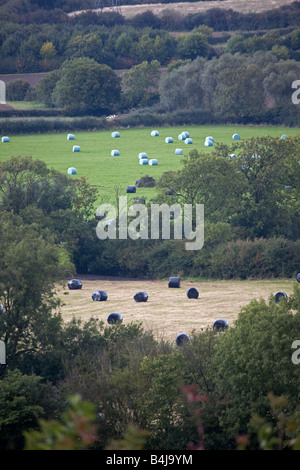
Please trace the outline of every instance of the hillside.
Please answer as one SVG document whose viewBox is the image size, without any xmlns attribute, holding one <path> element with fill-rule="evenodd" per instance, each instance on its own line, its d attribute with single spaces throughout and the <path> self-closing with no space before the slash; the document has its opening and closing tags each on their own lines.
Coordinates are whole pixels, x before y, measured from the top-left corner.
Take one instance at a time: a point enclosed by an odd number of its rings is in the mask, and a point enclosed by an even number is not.
<svg viewBox="0 0 300 470">
<path fill-rule="evenodd" d="M 121 14 L 126 18 L 129 18 L 149 10 L 155 14 L 160 15 L 167 11 L 172 10 L 185 15 L 196 13 L 205 12 L 210 9 L 218 8 L 236 11 L 242 13 L 259 13 L 265 11 L 272 10 L 294 3 L 293 0 L 267 0 L 263 2 L 256 0 L 217 0 L 213 1 L 185 2 L 159 3 L 148 3 L 132 5 L 120 5 Z M 81 9 L 69 14 L 74 15 L 82 12 Z M 108 7 L 103 9 L 103 11 L 108 11 L 112 9 Z"/>
</svg>

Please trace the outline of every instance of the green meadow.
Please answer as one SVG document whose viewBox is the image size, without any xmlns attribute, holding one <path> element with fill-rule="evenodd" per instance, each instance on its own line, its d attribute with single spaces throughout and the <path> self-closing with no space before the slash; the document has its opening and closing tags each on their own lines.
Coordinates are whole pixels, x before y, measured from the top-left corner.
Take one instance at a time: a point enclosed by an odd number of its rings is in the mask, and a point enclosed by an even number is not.
<svg viewBox="0 0 300 470">
<path fill-rule="evenodd" d="M 299 129 L 280 127 L 242 126 L 195 126 L 181 127 L 114 129 L 119 131 L 120 137 L 112 137 L 113 130 L 108 131 L 74 132 L 70 129 L 70 133 L 75 134 L 75 140 L 67 141 L 67 133 L 23 135 L 9 135 L 10 142 L 6 143 L 0 142 L 0 160 L 4 161 L 13 156 L 28 156 L 45 161 L 49 168 L 54 168 L 66 174 L 69 167 L 75 167 L 78 175 L 70 175 L 70 178 L 85 176 L 90 184 L 98 188 L 100 203 L 104 196 L 105 202 L 115 202 L 116 187 L 119 186 L 119 194 L 126 194 L 126 186 L 134 184 L 142 176 L 149 175 L 156 178 L 169 170 L 176 170 L 181 167 L 182 155 L 175 155 L 175 148 L 181 148 L 184 155 L 194 148 L 211 154 L 213 147 L 204 147 L 205 136 L 213 136 L 215 144 L 220 143 L 233 144 L 232 134 L 238 133 L 243 140 L 253 137 L 268 135 L 280 138 L 282 134 L 292 136 L 299 133 Z M 155 194 L 155 188 L 137 188 L 136 194 L 128 194 L 129 198 L 144 196 L 148 202 Z M 146 152 L 149 159 L 155 158 L 158 162 L 158 166 L 140 165 L 138 156 L 140 152 Z M 188 131 L 193 144 L 186 144 L 177 137 L 183 131 Z M 72 152 L 73 145 L 80 145 L 80 152 Z M 155 129 L 159 131 L 159 136 L 153 137 L 150 132 Z M 173 137 L 173 143 L 165 143 L 165 137 Z M 111 150 L 118 150 L 121 155 L 111 156 Z"/>
</svg>

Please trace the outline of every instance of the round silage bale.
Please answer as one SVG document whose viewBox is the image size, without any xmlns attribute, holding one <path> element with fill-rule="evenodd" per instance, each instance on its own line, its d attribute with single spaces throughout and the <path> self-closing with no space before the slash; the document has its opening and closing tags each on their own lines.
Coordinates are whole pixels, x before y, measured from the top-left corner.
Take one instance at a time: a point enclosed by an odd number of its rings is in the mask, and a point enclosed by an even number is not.
<svg viewBox="0 0 300 470">
<path fill-rule="evenodd" d="M 190 337 L 185 333 L 179 333 L 176 337 L 175 341 L 177 346 L 182 346 L 184 345 L 190 341 Z"/>
<path fill-rule="evenodd" d="M 173 138 L 171 137 L 166 137 L 165 139 L 165 143 L 173 143 Z"/>
<path fill-rule="evenodd" d="M 120 154 L 119 150 L 115 149 L 114 148 L 111 152 L 111 156 L 116 156 L 120 155 Z"/>
<path fill-rule="evenodd" d="M 235 140 L 240 140 L 240 135 L 236 133 L 234 135 L 233 133 L 232 139 Z"/>
<path fill-rule="evenodd" d="M 148 159 L 148 156 L 146 152 L 140 152 L 138 156 L 140 160 L 141 159 Z"/>
<path fill-rule="evenodd" d="M 187 296 L 188 298 L 192 298 L 197 299 L 199 297 L 199 293 L 197 289 L 194 287 L 190 287 L 192 288 L 189 288 L 187 292 Z"/>
<path fill-rule="evenodd" d="M 183 153 L 183 149 L 181 149 L 177 148 L 175 151 L 175 155 L 182 155 Z"/>
<path fill-rule="evenodd" d="M 159 132 L 156 130 L 152 130 L 151 132 L 151 136 L 159 136 Z"/>
<path fill-rule="evenodd" d="M 73 134 L 68 134 L 67 136 L 67 140 L 75 140 L 75 135 Z"/>
<path fill-rule="evenodd" d="M 139 160 L 139 164 L 142 165 L 148 165 L 148 159 L 142 158 L 140 159 Z"/>
<path fill-rule="evenodd" d="M 141 291 L 137 292 L 134 296 L 134 300 L 137 302 L 146 302 L 148 299 L 148 294 L 144 291 Z"/>
<path fill-rule="evenodd" d="M 68 174 L 70 175 L 77 174 L 77 169 L 73 167 L 70 167 L 68 170 Z"/>
<path fill-rule="evenodd" d="M 150 166 L 153 166 L 158 165 L 158 160 L 156 159 L 150 159 L 148 162 Z"/>
<path fill-rule="evenodd" d="M 300 271 L 296 276 L 297 283 L 298 281 L 300 284 Z"/>
<path fill-rule="evenodd" d="M 277 303 L 279 303 L 283 298 L 287 298 L 287 294 L 285 292 L 281 291 L 277 292 L 274 296 L 276 304 Z"/>
<path fill-rule="evenodd" d="M 112 132 L 111 136 L 114 138 L 116 138 L 120 137 L 120 133 L 117 131 L 113 132 Z"/>
<path fill-rule="evenodd" d="M 193 140 L 189 137 L 185 139 L 184 142 L 186 144 L 192 144 L 193 142 Z"/>
<path fill-rule="evenodd" d="M 113 324 L 122 323 L 123 319 L 122 315 L 119 313 L 114 312 L 114 313 L 109 314 L 107 318 L 107 322 L 110 324 Z"/>
<path fill-rule="evenodd" d="M 222 319 L 217 319 L 213 324 L 213 329 L 217 330 L 218 331 L 223 331 L 223 330 L 228 328 L 228 322 L 226 320 Z"/>
<path fill-rule="evenodd" d="M 169 278 L 168 287 L 171 288 L 179 288 L 180 286 L 180 277 L 171 277 Z"/>
<path fill-rule="evenodd" d="M 71 290 L 77 290 L 82 288 L 82 281 L 81 281 L 78 279 L 71 279 L 68 283 L 68 288 Z"/>
<path fill-rule="evenodd" d="M 135 193 L 136 191 L 136 187 L 132 185 L 128 186 L 127 185 L 126 192 L 129 193 Z"/>
<path fill-rule="evenodd" d="M 102 290 L 97 290 L 93 292 L 92 296 L 92 300 L 95 301 L 106 301 L 108 297 L 106 292 Z"/>
<path fill-rule="evenodd" d="M 73 148 L 73 152 L 80 152 L 81 148 L 80 150 L 80 146 L 76 145 L 74 145 Z"/>
<path fill-rule="evenodd" d="M 3 136 L 1 140 L 2 140 L 2 143 L 8 143 L 10 140 L 8 136 Z"/>
</svg>

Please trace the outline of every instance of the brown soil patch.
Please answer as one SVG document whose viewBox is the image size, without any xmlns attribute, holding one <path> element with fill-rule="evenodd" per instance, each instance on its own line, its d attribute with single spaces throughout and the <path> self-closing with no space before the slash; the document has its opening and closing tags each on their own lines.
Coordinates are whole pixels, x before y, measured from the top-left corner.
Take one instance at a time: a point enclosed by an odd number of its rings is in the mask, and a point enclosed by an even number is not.
<svg viewBox="0 0 300 470">
<path fill-rule="evenodd" d="M 212 326 L 214 321 L 221 318 L 226 319 L 231 326 L 236 319 L 242 307 L 250 303 L 254 299 L 263 299 L 267 301 L 269 297 L 279 291 L 285 291 L 288 295 L 292 293 L 294 280 L 252 281 L 201 281 L 181 280 L 181 288 L 168 288 L 168 281 L 129 280 L 114 278 L 105 278 L 89 276 L 79 277 L 83 283 L 82 290 L 69 290 L 67 286 L 58 290 L 59 295 L 64 303 L 62 314 L 65 321 L 69 321 L 74 317 L 81 318 L 85 321 L 92 317 L 99 318 L 106 323 L 108 315 L 113 312 L 122 313 L 124 325 L 136 321 L 142 322 L 144 328 L 152 331 L 157 337 L 173 341 L 181 331 L 189 334 L 194 330 L 198 331 Z M 91 295 L 96 290 L 104 290 L 108 296 L 107 301 L 101 302 L 93 301 Z M 141 303 L 135 302 L 133 296 L 137 291 L 147 291 L 149 301 Z M 188 288 L 194 286 L 199 290 L 199 299 L 189 299 L 186 294 Z"/>
</svg>

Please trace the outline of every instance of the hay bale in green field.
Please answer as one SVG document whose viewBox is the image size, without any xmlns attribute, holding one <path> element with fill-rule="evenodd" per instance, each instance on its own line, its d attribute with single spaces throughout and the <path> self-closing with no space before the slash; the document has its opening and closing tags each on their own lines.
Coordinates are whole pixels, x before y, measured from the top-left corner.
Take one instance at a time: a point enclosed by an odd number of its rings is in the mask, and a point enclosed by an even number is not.
<svg viewBox="0 0 300 470">
<path fill-rule="evenodd" d="M 148 158 L 147 153 L 143 152 L 140 152 L 138 156 L 139 156 L 139 159 L 147 159 Z"/>
<path fill-rule="evenodd" d="M 81 148 L 80 150 L 80 146 L 74 145 L 73 148 L 73 152 L 80 152 Z"/>
<path fill-rule="evenodd" d="M 116 156 L 120 155 L 120 154 L 119 150 L 115 149 L 111 151 L 111 156 Z"/>
<path fill-rule="evenodd" d="M 240 135 L 238 134 L 233 134 L 232 139 L 235 140 L 240 140 Z"/>
<path fill-rule="evenodd" d="M 75 135 L 73 134 L 68 134 L 67 136 L 67 140 L 75 140 Z"/>
<path fill-rule="evenodd" d="M 171 137 L 166 137 L 165 139 L 165 143 L 173 143 L 173 138 Z"/>
<path fill-rule="evenodd" d="M 120 133 L 117 131 L 114 132 L 110 135 L 114 138 L 116 138 L 120 137 Z"/>
<path fill-rule="evenodd" d="M 139 159 L 139 164 L 142 165 L 148 165 L 148 159 L 144 158 L 140 158 L 142 159 Z"/>
<path fill-rule="evenodd" d="M 188 137 L 188 139 L 187 137 L 184 141 L 185 144 L 192 144 L 193 143 L 192 139 Z"/>
<path fill-rule="evenodd" d="M 134 186 L 127 186 L 126 191 L 128 193 L 136 193 L 136 187 Z"/>
<path fill-rule="evenodd" d="M 152 166 L 158 165 L 158 163 L 157 159 L 150 159 L 149 161 L 149 165 Z"/>
<path fill-rule="evenodd" d="M 182 155 L 183 154 L 183 150 L 178 148 L 175 150 L 175 154 L 178 155 Z"/>
<path fill-rule="evenodd" d="M 9 137 L 7 136 L 3 136 L 2 138 L 2 142 L 5 143 L 9 142 Z"/>
<path fill-rule="evenodd" d="M 77 174 L 77 169 L 73 167 L 70 167 L 68 170 L 68 174 L 70 175 L 75 174 Z"/>
<path fill-rule="evenodd" d="M 157 130 L 153 130 L 152 132 L 151 130 L 151 136 L 159 136 L 159 132 Z"/>
</svg>

